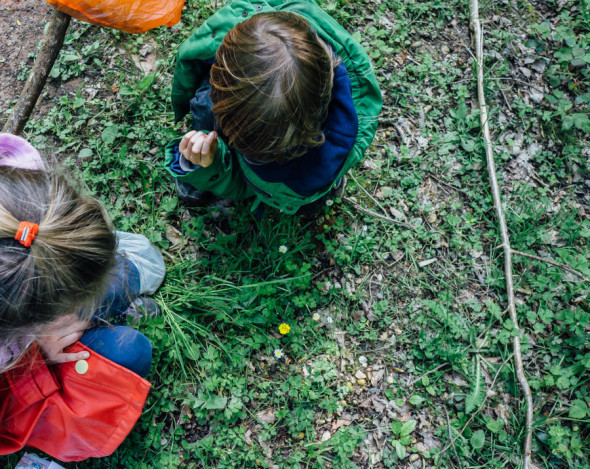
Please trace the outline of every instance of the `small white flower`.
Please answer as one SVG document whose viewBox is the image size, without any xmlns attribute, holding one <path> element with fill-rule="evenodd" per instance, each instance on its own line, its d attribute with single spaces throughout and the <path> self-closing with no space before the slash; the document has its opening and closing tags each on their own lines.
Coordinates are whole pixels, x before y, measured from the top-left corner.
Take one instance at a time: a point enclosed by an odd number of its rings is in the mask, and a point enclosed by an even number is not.
<svg viewBox="0 0 590 469">
<path fill-rule="evenodd" d="M 333 322 L 333 318 L 329 316 L 328 315 L 325 319 L 326 323 L 328 324 L 332 324 Z"/>
<path fill-rule="evenodd" d="M 388 252 L 384 252 L 382 256 L 384 260 L 385 260 L 389 259 L 390 255 L 390 253 Z"/>
<path fill-rule="evenodd" d="M 284 254 L 285 253 L 289 250 L 288 249 L 285 245 L 281 245 L 279 248 L 279 252 Z"/>
<path fill-rule="evenodd" d="M 319 313 L 314 313 L 312 317 L 312 318 L 314 321 L 318 321 L 320 320 L 320 316 Z"/>
<path fill-rule="evenodd" d="M 326 202 L 325 202 L 328 207 L 332 206 L 334 202 L 332 199 L 327 199 Z"/>
<path fill-rule="evenodd" d="M 277 348 L 277 349 L 274 350 L 274 354 L 275 358 L 279 359 L 283 358 L 284 355 L 282 349 Z"/>
<path fill-rule="evenodd" d="M 362 225 L 362 230 L 363 232 L 367 232 L 368 228 L 367 225 Z"/>
</svg>

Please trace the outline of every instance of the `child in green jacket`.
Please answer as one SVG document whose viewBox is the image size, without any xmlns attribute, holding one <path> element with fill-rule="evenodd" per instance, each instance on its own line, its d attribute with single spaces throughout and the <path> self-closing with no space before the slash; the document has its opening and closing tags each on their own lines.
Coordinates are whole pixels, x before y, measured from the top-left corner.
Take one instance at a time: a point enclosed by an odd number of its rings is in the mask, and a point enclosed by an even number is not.
<svg viewBox="0 0 590 469">
<path fill-rule="evenodd" d="M 179 194 L 199 199 L 205 193 L 235 200 L 254 197 L 253 210 L 262 202 L 290 214 L 301 213 L 334 189 L 351 166 L 358 162 L 373 139 L 382 102 L 380 92 L 368 57 L 359 44 L 340 26 L 313 2 L 304 0 L 289 1 L 235 0 L 212 16 L 180 48 L 174 78 L 172 98 L 176 119 L 181 119 L 190 107 L 193 117 L 193 130 L 167 146 L 167 168 L 177 180 Z"/>
</svg>

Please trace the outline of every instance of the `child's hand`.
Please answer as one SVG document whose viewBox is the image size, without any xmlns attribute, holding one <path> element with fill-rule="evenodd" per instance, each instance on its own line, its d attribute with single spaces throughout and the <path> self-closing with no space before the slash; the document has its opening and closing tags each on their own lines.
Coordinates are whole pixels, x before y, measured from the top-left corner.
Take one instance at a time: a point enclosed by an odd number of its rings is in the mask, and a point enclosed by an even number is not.
<svg viewBox="0 0 590 469">
<path fill-rule="evenodd" d="M 201 131 L 197 131 L 192 131 L 187 133 L 182 139 L 179 145 L 179 151 L 184 157 L 186 159 L 195 165 L 203 167 L 207 167 L 213 163 L 214 157 L 218 146 L 217 133 L 213 131 L 207 134 Z"/>
<path fill-rule="evenodd" d="M 81 320 L 74 314 L 70 314 L 62 317 L 47 327 L 40 335 L 37 342 L 46 361 L 50 364 L 63 363 L 85 359 L 89 358 L 89 353 L 85 351 L 74 353 L 64 353 L 63 350 L 80 339 L 86 329 L 90 328 L 90 322 Z"/>
</svg>

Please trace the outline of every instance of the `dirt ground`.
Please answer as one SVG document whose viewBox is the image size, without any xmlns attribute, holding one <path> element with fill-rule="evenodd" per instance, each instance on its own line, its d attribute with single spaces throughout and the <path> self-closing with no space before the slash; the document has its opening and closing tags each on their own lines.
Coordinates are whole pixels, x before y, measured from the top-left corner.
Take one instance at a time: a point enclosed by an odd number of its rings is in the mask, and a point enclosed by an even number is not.
<svg viewBox="0 0 590 469">
<path fill-rule="evenodd" d="M 41 40 L 44 28 L 51 16 L 52 7 L 44 1 L 38 0 L 3 0 L 0 5 L 0 49 L 0 108 L 2 112 L 0 123 L 5 121 L 5 113 L 12 101 L 18 97 L 19 91 L 24 85 L 26 75 L 21 73 L 25 66 L 31 67 L 32 61 L 31 55 L 36 51 L 37 43 Z"/>
</svg>

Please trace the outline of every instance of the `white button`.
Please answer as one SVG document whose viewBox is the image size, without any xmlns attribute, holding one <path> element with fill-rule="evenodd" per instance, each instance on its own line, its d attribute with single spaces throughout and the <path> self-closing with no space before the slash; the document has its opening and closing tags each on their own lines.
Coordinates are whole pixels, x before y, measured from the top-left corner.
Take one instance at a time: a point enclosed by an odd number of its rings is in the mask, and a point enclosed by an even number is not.
<svg viewBox="0 0 590 469">
<path fill-rule="evenodd" d="M 75 371 L 79 374 L 81 375 L 86 374 L 89 368 L 88 362 L 85 360 L 78 360 L 75 365 Z"/>
</svg>

